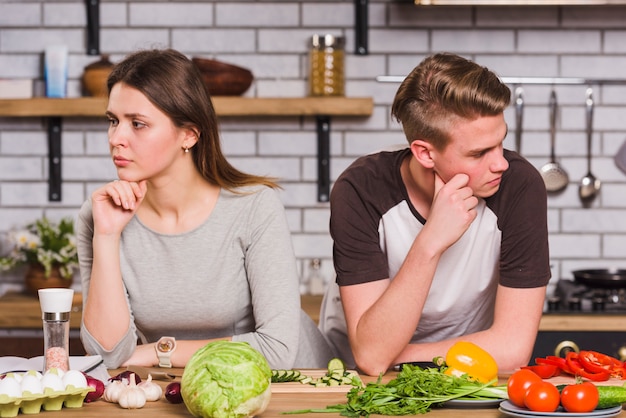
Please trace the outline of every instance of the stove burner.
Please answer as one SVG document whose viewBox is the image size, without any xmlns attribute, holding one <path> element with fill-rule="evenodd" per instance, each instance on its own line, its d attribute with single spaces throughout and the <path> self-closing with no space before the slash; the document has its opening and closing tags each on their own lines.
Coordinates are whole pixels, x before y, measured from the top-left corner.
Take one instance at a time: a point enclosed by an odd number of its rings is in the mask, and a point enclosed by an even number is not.
<svg viewBox="0 0 626 418">
<path fill-rule="evenodd" d="M 611 312 L 626 313 L 626 289 L 622 288 L 611 289 L 603 288 L 595 288 L 570 280 L 562 279 L 557 282 L 556 288 L 553 295 L 547 298 L 547 312 Z"/>
</svg>

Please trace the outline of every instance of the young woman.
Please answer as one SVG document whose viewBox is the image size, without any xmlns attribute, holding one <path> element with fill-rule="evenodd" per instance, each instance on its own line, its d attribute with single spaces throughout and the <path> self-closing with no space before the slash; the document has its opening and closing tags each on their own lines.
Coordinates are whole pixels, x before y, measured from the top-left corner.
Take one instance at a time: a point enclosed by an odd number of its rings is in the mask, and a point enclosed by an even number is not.
<svg viewBox="0 0 626 418">
<path fill-rule="evenodd" d="M 272 179 L 242 173 L 229 164 L 221 152 L 217 119 L 211 100 L 194 64 L 180 52 L 169 49 L 135 52 L 117 64 L 108 79 L 109 102 L 106 114 L 110 123 L 108 132 L 110 152 L 120 178 L 97 189 L 81 209 L 77 225 L 78 246 L 84 303 L 81 338 L 87 352 L 101 355 L 110 369 L 128 365 L 183 367 L 194 352 L 212 340 L 246 341 L 264 355 L 272 368 L 325 367 L 331 355 L 327 345 L 313 322 L 300 308 L 297 270 L 284 210 L 275 190 L 277 186 Z"/>
</svg>

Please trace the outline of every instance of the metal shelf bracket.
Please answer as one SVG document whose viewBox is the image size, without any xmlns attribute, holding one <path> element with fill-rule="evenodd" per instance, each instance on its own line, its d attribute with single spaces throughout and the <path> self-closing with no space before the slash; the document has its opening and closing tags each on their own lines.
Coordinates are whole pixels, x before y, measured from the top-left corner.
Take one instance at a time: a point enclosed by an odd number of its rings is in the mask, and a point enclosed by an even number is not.
<svg viewBox="0 0 626 418">
<path fill-rule="evenodd" d="M 330 117 L 326 116 L 316 116 L 317 127 L 318 165 L 318 202 L 328 202 L 330 193 Z"/>
<path fill-rule="evenodd" d="M 61 201 L 61 189 L 62 185 L 61 168 L 61 160 L 62 156 L 61 141 L 62 119 L 61 117 L 47 117 L 48 141 L 48 159 L 49 171 L 48 182 L 49 186 L 48 197 L 49 201 Z"/>
<path fill-rule="evenodd" d="M 100 55 L 99 35 L 100 25 L 99 0 L 86 0 L 87 26 L 87 30 L 86 51 L 88 55 Z"/>
<path fill-rule="evenodd" d="M 358 55 L 368 55 L 368 17 L 368 0 L 355 0 L 355 53 Z"/>
</svg>

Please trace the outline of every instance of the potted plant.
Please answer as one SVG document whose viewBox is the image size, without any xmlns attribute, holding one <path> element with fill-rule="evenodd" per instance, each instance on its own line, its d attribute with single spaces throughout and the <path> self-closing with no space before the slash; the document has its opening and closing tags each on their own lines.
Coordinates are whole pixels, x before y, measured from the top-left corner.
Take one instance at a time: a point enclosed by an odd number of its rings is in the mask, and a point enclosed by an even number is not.
<svg viewBox="0 0 626 418">
<path fill-rule="evenodd" d="M 29 267 L 25 277 L 27 290 L 36 294 L 39 288 L 52 287 L 71 287 L 74 271 L 78 264 L 78 259 L 74 231 L 74 221 L 70 218 L 64 218 L 57 224 L 44 217 L 30 224 L 24 229 L 13 231 L 8 235 L 13 247 L 8 256 L 0 257 L 0 269 L 6 271 L 21 265 L 28 265 Z"/>
</svg>

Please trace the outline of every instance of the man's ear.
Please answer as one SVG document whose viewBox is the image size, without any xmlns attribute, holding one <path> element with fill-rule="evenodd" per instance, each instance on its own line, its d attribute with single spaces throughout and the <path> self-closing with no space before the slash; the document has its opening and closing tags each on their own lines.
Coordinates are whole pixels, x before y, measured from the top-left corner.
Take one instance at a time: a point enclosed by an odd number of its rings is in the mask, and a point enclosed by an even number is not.
<svg viewBox="0 0 626 418">
<path fill-rule="evenodd" d="M 434 148 L 429 142 L 422 140 L 415 140 L 410 143 L 410 148 L 412 153 L 414 157 L 420 164 L 426 168 L 434 168 L 434 162 L 431 155 Z"/>
</svg>

